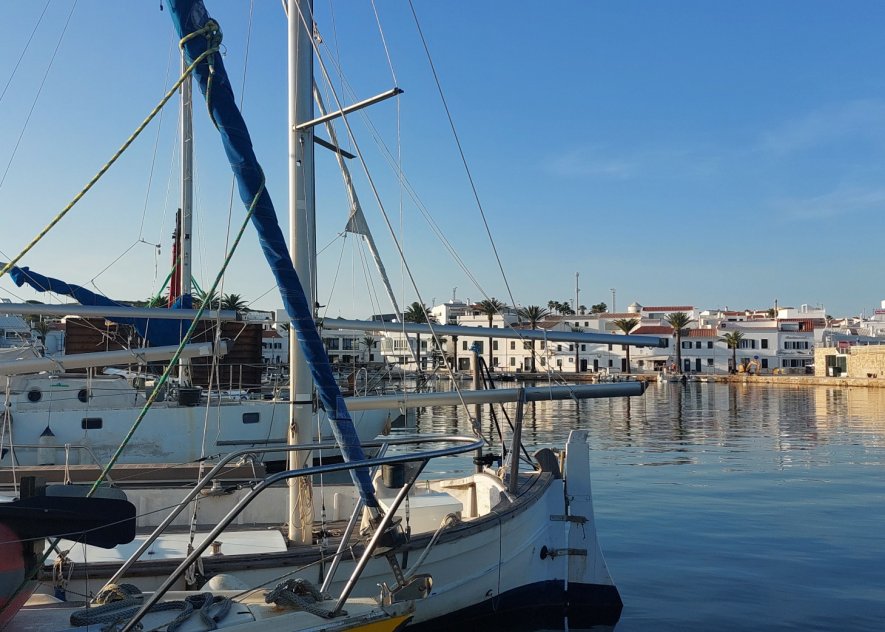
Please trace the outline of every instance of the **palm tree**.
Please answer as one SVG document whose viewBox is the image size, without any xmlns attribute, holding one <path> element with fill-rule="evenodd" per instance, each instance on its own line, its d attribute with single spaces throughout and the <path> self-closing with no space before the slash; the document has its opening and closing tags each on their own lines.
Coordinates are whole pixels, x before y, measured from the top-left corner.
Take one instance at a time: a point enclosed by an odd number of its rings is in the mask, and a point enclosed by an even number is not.
<svg viewBox="0 0 885 632">
<path fill-rule="evenodd" d="M 677 367 L 680 373 L 683 372 L 681 350 L 681 342 L 682 332 L 692 320 L 689 315 L 684 312 L 675 312 L 667 315 L 665 319 L 670 326 L 674 329 L 676 344 Z"/>
<path fill-rule="evenodd" d="M 223 296 L 220 303 L 221 309 L 235 311 L 237 312 L 246 311 L 247 307 L 247 303 L 240 295 L 233 293 L 223 294 Z"/>
<path fill-rule="evenodd" d="M 740 346 L 741 342 L 744 337 L 743 333 L 739 331 L 736 331 L 725 334 L 720 340 L 725 342 L 728 348 L 732 349 L 732 371 L 736 371 L 737 367 L 736 362 L 736 349 Z"/>
<path fill-rule="evenodd" d="M 367 360 L 370 358 L 371 351 L 374 347 L 376 343 L 376 339 L 371 335 L 368 334 L 363 337 L 361 341 L 361 345 L 366 349 L 367 356 Z"/>
<path fill-rule="evenodd" d="M 218 309 L 220 305 L 221 301 L 217 291 L 214 291 L 210 294 L 201 289 L 197 289 L 194 296 L 194 306 L 197 308 L 201 307 L 205 305 L 207 309 Z"/>
<path fill-rule="evenodd" d="M 163 307 L 168 306 L 169 302 L 169 298 L 168 294 L 149 297 L 145 302 L 145 306 L 150 308 Z"/>
<path fill-rule="evenodd" d="M 549 310 L 536 305 L 532 305 L 518 309 L 518 316 L 523 320 L 529 323 L 532 330 L 537 329 L 537 325 L 549 314 Z M 531 342 L 531 371 L 536 373 L 535 358 L 535 342 L 533 338 Z"/>
<path fill-rule="evenodd" d="M 428 323 L 429 317 L 427 307 L 416 301 L 415 300 L 403 313 L 403 318 L 404 322 L 421 323 Z M 421 347 L 420 334 L 416 334 L 416 357 L 417 369 L 421 371 Z"/>
<path fill-rule="evenodd" d="M 480 309 L 483 314 L 487 316 L 488 320 L 488 325 L 491 330 L 494 316 L 503 308 L 505 304 L 497 299 L 493 297 L 484 300 L 479 303 Z M 490 372 L 494 370 L 493 359 L 493 337 L 489 335 L 489 354 L 488 369 Z"/>
<path fill-rule="evenodd" d="M 613 325 L 627 335 L 637 327 L 639 323 L 639 320 L 635 318 L 621 318 L 611 321 Z M 626 349 L 626 373 L 631 374 L 630 357 L 630 345 L 625 345 Z"/>
</svg>

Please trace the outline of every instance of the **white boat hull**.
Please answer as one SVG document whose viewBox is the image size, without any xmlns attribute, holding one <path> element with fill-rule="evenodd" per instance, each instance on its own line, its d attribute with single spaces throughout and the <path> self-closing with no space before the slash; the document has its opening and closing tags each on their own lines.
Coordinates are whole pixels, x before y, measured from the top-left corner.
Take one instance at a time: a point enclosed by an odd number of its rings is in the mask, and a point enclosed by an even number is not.
<svg viewBox="0 0 885 632">
<path fill-rule="evenodd" d="M 103 465 L 112 457 L 129 431 L 144 402 L 143 392 L 138 392 L 121 378 L 93 378 L 65 376 L 54 378 L 38 375 L 20 377 L 21 384 L 6 406 L 8 417 L 0 413 L 0 467 L 13 465 L 22 466 L 47 465 Z M 286 443 L 289 405 L 285 402 L 269 400 L 221 401 L 190 406 L 171 402 L 157 402 L 150 409 L 121 455 L 119 463 L 138 464 L 192 462 L 206 455 L 225 453 L 250 447 L 267 447 Z M 388 432 L 400 413 L 397 407 L 352 412 L 354 423 L 361 441 L 367 441 Z M 312 435 L 304 441 L 334 441 L 326 415 L 322 410 L 316 416 Z M 281 452 L 266 454 L 265 461 L 285 461 L 285 455 Z M 29 401 L 29 394 L 40 390 L 40 401 Z"/>
<path fill-rule="evenodd" d="M 464 520 L 443 530 L 416 572 L 430 574 L 433 579 L 431 594 L 417 604 L 413 625 L 444 626 L 449 619 L 466 620 L 502 615 L 524 623 L 530 617 L 561 621 L 566 612 L 572 626 L 614 623 L 620 614 L 621 600 L 607 570 L 597 539 L 590 492 L 589 454 L 585 431 L 573 431 L 568 442 L 564 479 L 549 472 L 523 475 L 519 496 L 508 502 L 499 478 L 485 473 L 466 478 L 428 483 L 434 503 L 421 503 L 419 493 L 410 501 L 410 520 L 415 524 L 438 525 L 446 512 L 460 507 Z M 317 558 L 315 546 L 312 554 L 292 548 L 286 552 L 242 554 L 231 535 L 225 533 L 219 554 L 203 557 L 205 576 L 223 574 L 226 578 L 247 586 L 266 585 Z M 153 590 L 168 574 L 174 562 L 162 563 L 163 545 L 158 545 L 148 561 L 137 563 L 127 578 L 144 590 Z M 391 583 L 391 570 L 385 558 L 372 559 L 352 593 L 360 597 L 377 596 L 381 582 Z M 95 592 L 118 564 L 93 564 L 88 568 L 89 584 L 77 579 L 68 586 L 73 594 Z M 270 523 L 285 517 L 279 502 L 272 497 L 261 502 L 265 504 L 250 507 L 237 523 L 245 525 L 259 517 Z M 411 571 L 431 539 L 433 530 L 416 534 L 398 557 L 407 572 Z M 201 520 L 211 521 L 224 511 L 222 496 L 201 500 Z M 327 502 L 327 520 L 344 519 L 353 497 Z M 329 591 L 337 592 L 353 567 L 349 558 L 341 566 Z M 136 501 L 141 516 L 166 500 L 158 496 L 151 501 Z M 86 559 L 96 560 L 96 550 L 75 559 L 75 567 Z M 421 512 L 429 512 L 429 521 L 419 522 Z M 381 498 L 391 490 L 378 489 Z M 187 522 L 187 512 L 178 518 Z M 402 506 L 397 514 L 406 514 Z M 328 559 L 334 551 L 325 551 Z"/>
</svg>

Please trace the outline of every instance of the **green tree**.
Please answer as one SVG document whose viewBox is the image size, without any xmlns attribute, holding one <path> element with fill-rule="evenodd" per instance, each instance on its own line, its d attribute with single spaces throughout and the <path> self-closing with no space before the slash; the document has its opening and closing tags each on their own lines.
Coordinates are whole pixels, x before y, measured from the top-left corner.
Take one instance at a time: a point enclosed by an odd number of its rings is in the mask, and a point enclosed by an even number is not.
<svg viewBox="0 0 885 632">
<path fill-rule="evenodd" d="M 484 300 L 479 303 L 480 311 L 487 316 L 488 322 L 488 326 L 491 330 L 494 316 L 506 305 L 504 303 L 493 297 Z M 493 336 L 489 335 L 489 350 L 488 371 L 494 371 L 493 356 Z"/>
<path fill-rule="evenodd" d="M 613 321 L 612 324 L 626 335 L 627 335 L 639 325 L 639 320 L 635 318 L 621 318 Z M 630 355 L 630 344 L 625 345 L 626 351 L 626 373 L 631 374 Z"/>
<path fill-rule="evenodd" d="M 599 303 L 591 306 L 590 310 L 592 314 L 598 314 L 607 312 L 607 304 L 603 302 Z"/>
<path fill-rule="evenodd" d="M 364 335 L 360 343 L 366 351 L 367 355 L 367 361 L 369 360 L 372 351 L 376 343 L 375 337 L 369 334 Z"/>
<path fill-rule="evenodd" d="M 404 322 L 421 323 L 427 323 L 430 319 L 428 312 L 428 308 L 415 300 L 403 313 L 403 318 Z M 416 334 L 416 361 L 418 371 L 421 371 L 421 339 L 420 334 Z"/>
<path fill-rule="evenodd" d="M 745 335 L 739 331 L 726 333 L 719 341 L 725 342 L 728 348 L 732 350 L 732 365 L 731 367 L 733 371 L 737 371 L 736 356 L 736 349 L 740 347 L 741 342 Z"/>
<path fill-rule="evenodd" d="M 246 311 L 247 309 L 247 303 L 240 295 L 233 293 L 223 294 L 220 303 L 221 309 L 239 312 Z"/>
<path fill-rule="evenodd" d="M 675 312 L 667 315 L 665 319 L 668 324 L 674 329 L 676 349 L 677 365 L 679 373 L 683 372 L 681 349 L 681 340 L 683 331 L 692 320 L 688 314 L 684 312 Z"/>
<path fill-rule="evenodd" d="M 518 309 L 518 315 L 521 320 L 529 324 L 532 330 L 536 330 L 539 323 L 549 315 L 549 310 L 536 305 L 532 305 Z M 536 373 L 535 354 L 535 339 L 531 340 L 531 371 Z"/>
<path fill-rule="evenodd" d="M 221 302 L 221 300 L 216 290 L 210 294 L 199 288 L 194 295 L 194 307 L 197 309 L 205 305 L 207 309 L 219 309 Z"/>
<path fill-rule="evenodd" d="M 166 307 L 169 303 L 169 298 L 168 294 L 162 294 L 164 295 L 151 296 L 144 302 L 144 306 L 150 308 Z"/>
</svg>

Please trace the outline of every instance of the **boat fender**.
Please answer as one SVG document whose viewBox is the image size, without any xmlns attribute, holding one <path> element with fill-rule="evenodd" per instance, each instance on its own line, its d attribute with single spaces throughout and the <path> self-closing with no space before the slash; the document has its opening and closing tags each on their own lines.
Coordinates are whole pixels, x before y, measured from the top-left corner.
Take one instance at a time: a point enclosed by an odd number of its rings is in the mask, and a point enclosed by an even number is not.
<svg viewBox="0 0 885 632">
<path fill-rule="evenodd" d="M 241 591 L 251 588 L 245 582 L 235 575 L 232 574 L 220 573 L 209 579 L 204 588 L 205 589 L 215 592 L 229 590 Z"/>
<path fill-rule="evenodd" d="M 0 524 L 0 629 L 4 626 L 21 607 L 30 595 L 29 591 L 18 592 L 25 582 L 25 561 L 22 544 L 17 533 L 5 524 Z"/>
</svg>

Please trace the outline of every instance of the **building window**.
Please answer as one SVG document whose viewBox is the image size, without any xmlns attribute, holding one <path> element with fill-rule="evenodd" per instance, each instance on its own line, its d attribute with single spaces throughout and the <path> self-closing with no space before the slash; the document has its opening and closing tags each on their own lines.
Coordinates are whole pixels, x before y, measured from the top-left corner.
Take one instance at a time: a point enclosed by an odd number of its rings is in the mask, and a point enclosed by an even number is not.
<svg viewBox="0 0 885 632">
<path fill-rule="evenodd" d="M 515 366 L 515 362 L 516 358 L 512 356 L 510 358 L 510 366 Z"/>
<path fill-rule="evenodd" d="M 707 358 L 707 366 L 711 367 L 714 366 L 714 359 L 712 358 Z"/>
<path fill-rule="evenodd" d="M 492 343 L 492 349 L 493 351 L 497 351 L 498 349 L 498 340 L 493 340 Z"/>
<path fill-rule="evenodd" d="M 540 349 L 543 350 L 544 350 L 546 345 L 546 341 L 541 341 L 540 344 Z"/>
<path fill-rule="evenodd" d="M 714 345 L 713 346 L 713 341 L 708 341 L 707 343 L 707 347 L 708 349 L 712 349 Z"/>
<path fill-rule="evenodd" d="M 764 349 L 768 349 L 768 339 L 763 339 L 765 338 L 761 339 L 761 348 Z"/>
<path fill-rule="evenodd" d="M 516 342 L 515 340 L 511 340 L 510 343 L 510 348 L 511 350 L 515 350 L 516 346 Z"/>
<path fill-rule="evenodd" d="M 562 351 L 562 346 L 561 344 L 557 344 L 556 351 L 558 352 Z"/>
<path fill-rule="evenodd" d="M 696 349 L 700 349 L 701 347 L 701 341 L 696 341 L 695 343 L 695 347 Z"/>
<path fill-rule="evenodd" d="M 585 351 L 586 350 L 586 346 L 585 344 L 581 344 L 581 351 Z"/>
<path fill-rule="evenodd" d="M 468 344 L 467 340 L 463 340 L 465 341 L 462 341 L 462 350 L 467 351 L 468 349 Z"/>
<path fill-rule="evenodd" d="M 681 347 L 684 349 L 690 349 L 692 348 L 692 344 L 691 341 L 684 341 L 681 343 Z"/>
</svg>

